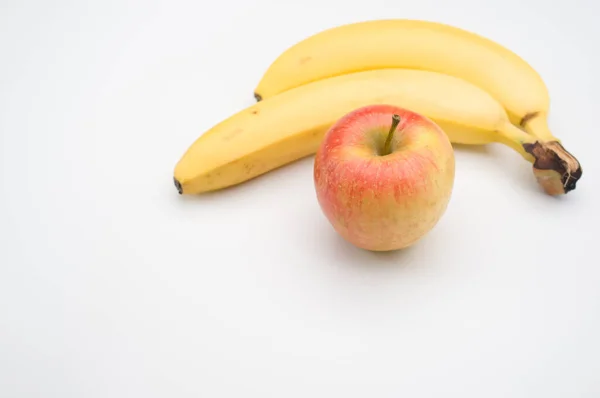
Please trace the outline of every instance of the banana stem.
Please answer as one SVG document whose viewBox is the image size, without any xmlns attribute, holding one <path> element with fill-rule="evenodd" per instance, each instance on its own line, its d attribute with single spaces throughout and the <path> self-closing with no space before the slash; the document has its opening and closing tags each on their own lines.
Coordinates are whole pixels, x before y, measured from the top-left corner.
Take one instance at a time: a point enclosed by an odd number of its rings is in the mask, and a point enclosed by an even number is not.
<svg viewBox="0 0 600 398">
<path fill-rule="evenodd" d="M 535 157 L 535 161 L 533 165 L 534 174 L 540 184 L 548 194 L 553 195 L 565 194 L 575 189 L 578 181 L 582 175 L 582 169 L 577 159 L 573 156 L 557 141 L 537 141 L 532 144 L 524 144 L 524 149 Z"/>
<path fill-rule="evenodd" d="M 549 195 L 560 195 L 565 194 L 575 189 L 577 181 L 582 177 L 582 169 L 577 159 L 568 152 L 564 148 L 555 138 L 548 140 L 542 139 L 527 133 L 512 125 L 507 124 L 499 130 L 498 141 L 514 149 L 528 161 L 533 164 L 533 172 L 538 182 Z"/>
<path fill-rule="evenodd" d="M 400 119 L 399 115 L 395 114 L 392 117 L 392 123 L 385 142 L 384 145 L 383 153 L 382 154 L 383 156 L 387 155 L 391 153 L 390 147 L 394 132 L 396 129 L 400 121 Z"/>
</svg>

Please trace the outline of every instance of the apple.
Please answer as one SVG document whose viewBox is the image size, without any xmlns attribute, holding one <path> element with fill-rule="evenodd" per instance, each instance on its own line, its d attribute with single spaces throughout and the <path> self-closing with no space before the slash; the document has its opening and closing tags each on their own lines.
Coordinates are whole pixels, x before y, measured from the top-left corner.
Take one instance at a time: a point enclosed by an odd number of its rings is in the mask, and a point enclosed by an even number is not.
<svg viewBox="0 0 600 398">
<path fill-rule="evenodd" d="M 314 181 L 317 198 L 321 209 L 331 225 L 343 238 L 358 247 L 372 251 L 386 251 L 402 249 L 415 243 L 430 231 L 440 219 L 448 206 L 454 184 L 455 168 L 454 152 L 448 137 L 440 127 L 427 117 L 410 110 L 390 105 L 376 104 L 359 108 L 343 116 L 327 131 L 316 153 L 314 164 Z"/>
</svg>

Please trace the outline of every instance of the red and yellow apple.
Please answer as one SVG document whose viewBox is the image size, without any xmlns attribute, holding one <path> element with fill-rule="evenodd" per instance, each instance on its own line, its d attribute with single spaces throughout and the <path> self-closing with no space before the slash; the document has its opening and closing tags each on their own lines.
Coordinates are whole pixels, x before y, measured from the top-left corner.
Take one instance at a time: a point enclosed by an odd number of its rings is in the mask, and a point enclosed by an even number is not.
<svg viewBox="0 0 600 398">
<path fill-rule="evenodd" d="M 316 154 L 314 166 L 314 181 L 318 202 L 325 216 L 336 231 L 345 239 L 356 246 L 367 250 L 382 251 L 402 249 L 416 242 L 429 232 L 439 221 L 448 206 L 454 184 L 455 166 L 454 152 L 449 139 L 440 127 L 427 117 L 409 110 L 389 105 L 370 105 L 354 110 L 337 121 L 327 132 Z"/>
</svg>

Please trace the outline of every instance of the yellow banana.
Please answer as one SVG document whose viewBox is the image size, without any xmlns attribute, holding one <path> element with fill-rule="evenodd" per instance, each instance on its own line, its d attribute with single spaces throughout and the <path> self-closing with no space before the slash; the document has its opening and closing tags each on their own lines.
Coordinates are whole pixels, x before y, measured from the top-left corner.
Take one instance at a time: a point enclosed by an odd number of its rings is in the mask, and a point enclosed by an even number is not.
<svg viewBox="0 0 600 398">
<path fill-rule="evenodd" d="M 366 21 L 339 26 L 318 33 L 292 46 L 280 55 L 270 66 L 255 89 L 256 100 L 266 99 L 295 87 L 322 79 L 349 73 L 384 68 L 402 68 L 435 71 L 464 79 L 490 93 L 505 109 L 512 123 L 544 141 L 559 144 L 560 140 L 551 134 L 547 121 L 550 101 L 547 88 L 539 75 L 530 65 L 517 55 L 499 44 L 474 33 L 448 25 L 429 21 L 394 19 Z M 566 157 L 559 159 L 569 167 L 563 178 L 564 192 L 572 190 L 583 172 L 576 159 L 561 148 Z"/>
<path fill-rule="evenodd" d="M 511 124 L 502 106 L 483 90 L 461 79 L 434 72 L 403 69 L 382 69 L 338 76 L 303 85 L 257 103 L 220 122 L 199 137 L 186 151 L 175 167 L 174 180 L 179 193 L 192 194 L 215 190 L 238 184 L 298 159 L 315 153 L 326 131 L 340 118 L 354 109 L 371 104 L 387 104 L 406 108 L 430 118 L 446 132 L 453 143 L 473 144 L 502 143 L 513 149 L 534 165 L 534 171 L 542 177 L 540 181 L 548 193 L 554 194 L 557 186 L 562 187 L 561 178 L 565 171 L 563 163 L 556 161 L 554 154 L 561 153 L 560 147 L 541 141 Z"/>
</svg>

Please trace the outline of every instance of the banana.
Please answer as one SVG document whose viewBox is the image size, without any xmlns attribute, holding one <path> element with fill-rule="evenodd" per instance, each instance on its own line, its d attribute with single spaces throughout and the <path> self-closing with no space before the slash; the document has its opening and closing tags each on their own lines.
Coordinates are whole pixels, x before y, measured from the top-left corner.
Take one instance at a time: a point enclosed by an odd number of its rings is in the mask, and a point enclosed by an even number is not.
<svg viewBox="0 0 600 398">
<path fill-rule="evenodd" d="M 194 194 L 221 189 L 238 184 L 316 152 L 326 131 L 341 117 L 359 107 L 375 104 L 387 104 L 406 108 L 430 118 L 444 130 L 453 143 L 478 145 L 492 143 L 501 143 L 515 150 L 526 160 L 534 164 L 534 171 L 549 194 L 562 187 L 561 179 L 566 167 L 552 156 L 562 150 L 542 141 L 512 125 L 503 107 L 483 90 L 461 79 L 435 72 L 404 69 L 381 69 L 337 76 L 300 86 L 259 102 L 216 124 L 193 142 L 178 162 L 174 171 L 174 183 L 180 194 Z"/>
<path fill-rule="evenodd" d="M 555 142 L 565 154 L 560 160 L 567 165 L 567 172 L 563 177 L 563 189 L 565 193 L 573 189 L 582 172 L 579 162 L 562 148 L 561 141 L 551 133 L 547 121 L 550 101 L 548 90 L 539 74 L 523 59 L 500 44 L 466 30 L 440 23 L 416 20 L 392 19 L 367 21 L 338 26 L 315 34 L 295 44 L 282 53 L 269 67 L 255 89 L 255 97 L 259 101 L 299 86 L 326 78 L 362 71 L 385 68 L 402 68 L 435 71 L 464 79 L 490 93 L 505 109 L 512 123 L 546 142 Z"/>
</svg>

